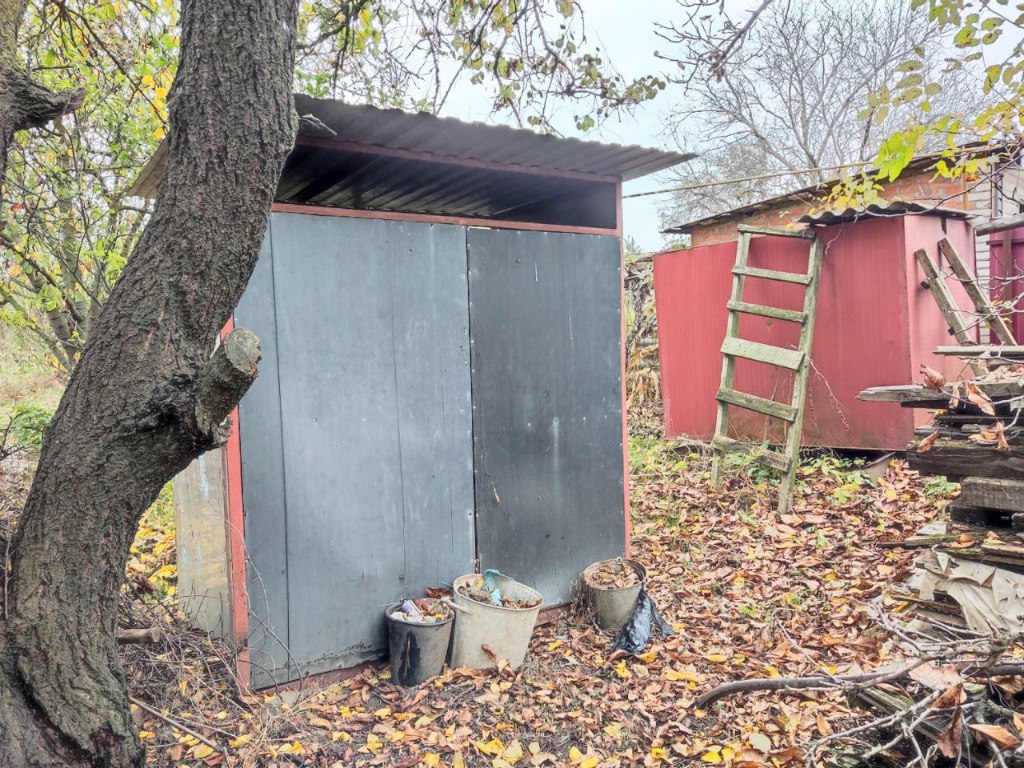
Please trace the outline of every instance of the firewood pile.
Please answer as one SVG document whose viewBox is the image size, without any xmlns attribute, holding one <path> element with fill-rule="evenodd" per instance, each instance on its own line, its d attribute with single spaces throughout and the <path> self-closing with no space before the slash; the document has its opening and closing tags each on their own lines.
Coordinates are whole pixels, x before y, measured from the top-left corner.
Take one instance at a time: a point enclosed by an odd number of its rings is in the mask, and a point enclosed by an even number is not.
<svg viewBox="0 0 1024 768">
<path fill-rule="evenodd" d="M 931 409 L 933 413 L 931 423 L 917 430 L 914 441 L 907 448 L 908 461 L 911 468 L 925 475 L 939 475 L 962 484 L 961 496 L 950 508 L 952 519 L 980 524 L 1013 524 L 1024 530 L 1024 419 L 1020 416 L 1024 405 L 1024 347 L 1002 348 L 998 347 L 954 348 L 940 350 L 979 350 L 972 355 L 964 354 L 979 372 L 975 377 L 949 382 L 935 370 L 922 365 L 923 384 L 872 388 L 860 393 L 859 398 L 867 401 L 899 403 L 903 407 Z"/>
</svg>

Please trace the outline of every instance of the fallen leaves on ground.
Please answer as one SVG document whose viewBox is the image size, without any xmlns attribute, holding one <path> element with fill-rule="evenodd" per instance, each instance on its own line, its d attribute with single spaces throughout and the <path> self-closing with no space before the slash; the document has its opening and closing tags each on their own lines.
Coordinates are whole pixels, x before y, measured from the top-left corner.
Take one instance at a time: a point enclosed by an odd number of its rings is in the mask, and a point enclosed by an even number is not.
<svg viewBox="0 0 1024 768">
<path fill-rule="evenodd" d="M 609 661 L 610 636 L 569 616 L 536 630 L 527 661 L 519 671 L 451 670 L 417 688 L 404 689 L 392 683 L 386 664 L 376 664 L 344 682 L 237 697 L 225 649 L 194 632 L 187 643 L 172 638 L 155 650 L 137 650 L 125 658 L 135 694 L 211 742 L 218 750 L 142 710 L 135 715 L 145 732 L 151 766 L 291 766 L 507 768 L 704 765 L 783 766 L 802 763 L 806 744 L 862 719 L 837 693 L 753 693 L 728 698 L 704 712 L 692 707 L 698 695 L 729 679 L 859 671 L 893 661 L 896 645 L 872 623 L 864 605 L 879 596 L 895 611 L 901 607 L 885 590 L 907 575 L 913 552 L 879 547 L 879 542 L 901 538 L 936 516 L 950 485 L 929 486 L 897 460 L 876 484 L 849 462 L 826 456 L 800 469 L 800 488 L 790 513 L 779 516 L 768 485 L 759 470 L 742 467 L 720 492 L 708 487 L 709 463 L 702 455 L 651 439 L 632 446 L 632 557 L 648 566 L 650 594 L 677 635 L 652 646 L 639 657 Z M 164 554 L 154 550 L 164 539 L 150 524 L 137 553 L 140 575 L 157 584 Z"/>
</svg>

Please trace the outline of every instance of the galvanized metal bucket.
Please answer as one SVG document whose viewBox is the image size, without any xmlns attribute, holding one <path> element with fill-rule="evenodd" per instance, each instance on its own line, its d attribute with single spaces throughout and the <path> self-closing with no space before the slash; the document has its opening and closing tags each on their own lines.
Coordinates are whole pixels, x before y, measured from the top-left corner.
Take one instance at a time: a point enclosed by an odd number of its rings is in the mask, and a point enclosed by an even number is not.
<svg viewBox="0 0 1024 768">
<path fill-rule="evenodd" d="M 477 573 L 460 577 L 455 580 L 453 602 L 457 612 L 450 664 L 451 668 L 464 667 L 479 669 L 493 668 L 497 665 L 481 646 L 487 645 L 497 659 L 507 659 L 513 669 L 519 668 L 524 661 L 543 600 L 539 592 L 506 576 L 494 576 L 495 582 L 504 597 L 516 601 L 537 602 L 534 606 L 527 608 L 513 608 L 480 603 L 461 594 L 460 588 L 473 585 L 481 578 Z"/>
<path fill-rule="evenodd" d="M 390 665 L 393 680 L 401 686 L 415 686 L 442 672 L 452 633 L 454 615 L 442 621 L 434 623 L 417 623 L 392 618 L 392 613 L 399 611 L 402 603 L 395 603 L 384 609 L 388 625 Z"/>
<path fill-rule="evenodd" d="M 623 559 L 613 559 L 593 563 L 582 572 L 582 581 L 597 623 L 602 630 L 616 632 L 622 628 L 635 611 L 639 594 L 647 578 L 646 568 L 637 561 Z M 607 563 L 619 563 L 633 570 L 638 575 L 638 583 L 620 588 L 608 587 L 594 583 L 591 575 Z"/>
</svg>

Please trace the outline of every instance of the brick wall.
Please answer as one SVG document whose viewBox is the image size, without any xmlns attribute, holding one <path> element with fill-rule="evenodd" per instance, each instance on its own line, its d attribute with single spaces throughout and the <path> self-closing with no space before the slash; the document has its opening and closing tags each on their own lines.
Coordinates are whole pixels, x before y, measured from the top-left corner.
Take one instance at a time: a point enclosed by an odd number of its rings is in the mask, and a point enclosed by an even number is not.
<svg viewBox="0 0 1024 768">
<path fill-rule="evenodd" d="M 963 210 L 972 210 L 977 203 L 976 196 L 967 194 L 970 184 L 964 179 L 935 179 L 933 169 L 902 176 L 879 193 L 886 199 Z M 737 238 L 737 225 L 741 223 L 753 226 L 767 226 L 789 228 L 812 208 L 820 205 L 809 195 L 806 200 L 786 200 L 771 208 L 698 227 L 691 230 L 691 247 L 732 241 Z M 988 183 L 982 183 L 976 189 L 989 189 Z M 991 194 L 986 191 L 983 197 L 990 200 Z M 799 229 L 803 224 L 795 224 Z"/>
</svg>

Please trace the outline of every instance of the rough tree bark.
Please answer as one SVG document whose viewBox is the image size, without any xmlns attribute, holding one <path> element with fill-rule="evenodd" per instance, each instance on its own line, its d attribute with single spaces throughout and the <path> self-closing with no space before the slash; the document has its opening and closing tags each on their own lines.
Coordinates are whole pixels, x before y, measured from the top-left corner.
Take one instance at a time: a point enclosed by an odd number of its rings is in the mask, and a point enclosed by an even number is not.
<svg viewBox="0 0 1024 768">
<path fill-rule="evenodd" d="M 242 332 L 211 360 L 212 343 L 240 296 L 254 267 L 280 171 L 293 142 L 296 124 L 291 93 L 297 0 L 182 0 L 181 61 L 170 97 L 169 162 L 151 220 L 93 327 L 85 349 L 44 438 L 38 469 L 12 545 L 6 621 L 0 616 L 0 766 L 142 766 L 144 754 L 134 730 L 116 650 L 116 598 L 139 519 L 169 479 L 219 439 L 218 427 L 253 379 L 259 348 Z M 0 0 L 0 53 L 9 63 L 0 73 L 0 150 L 5 150 L 14 130 L 37 124 L 45 115 L 24 100 L 37 92 L 12 65 L 15 31 L 26 3 Z M 57 111 L 69 108 L 67 97 L 50 102 Z"/>
</svg>

